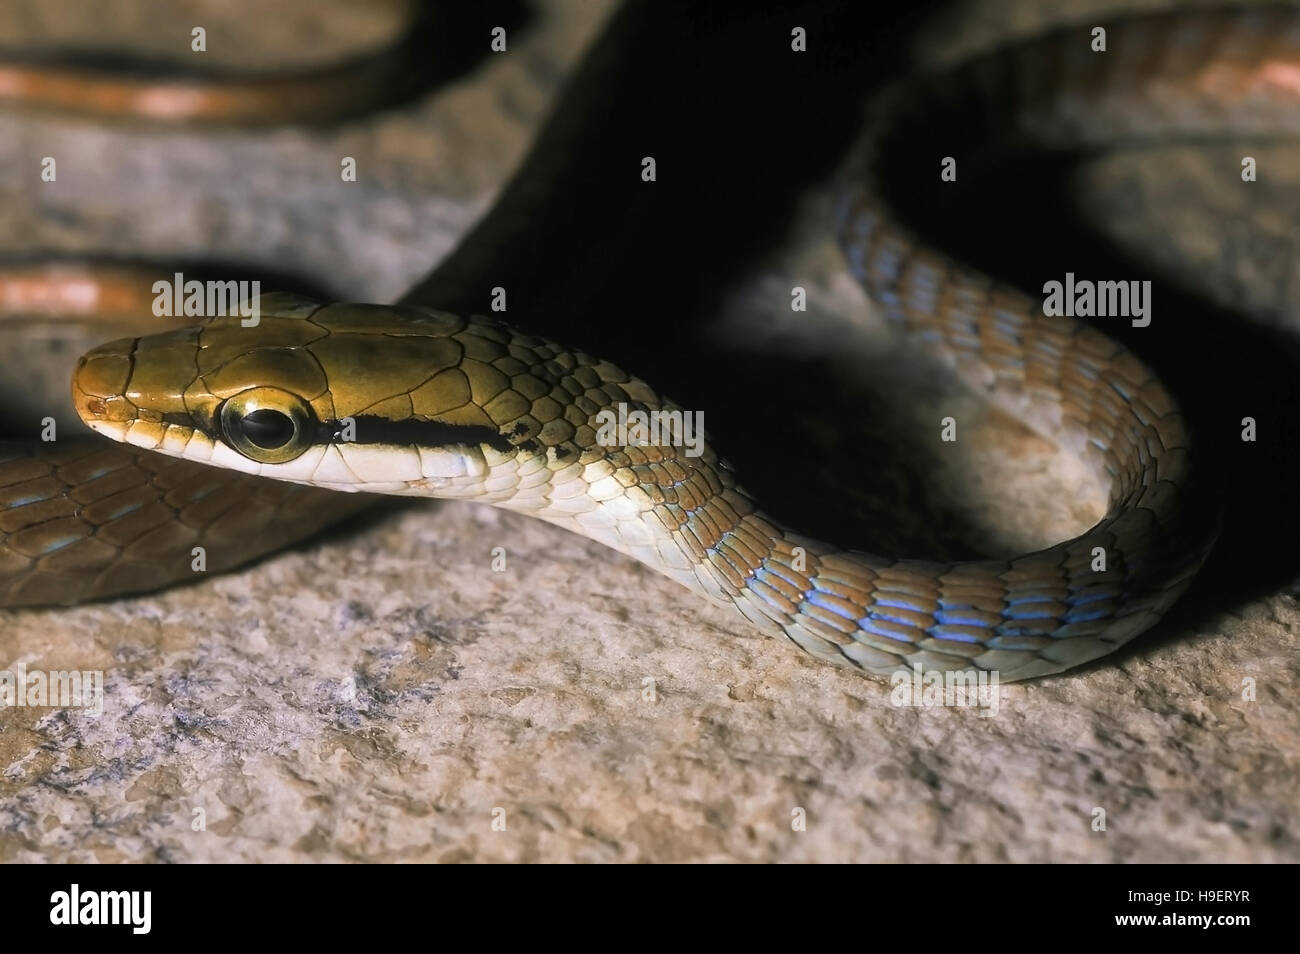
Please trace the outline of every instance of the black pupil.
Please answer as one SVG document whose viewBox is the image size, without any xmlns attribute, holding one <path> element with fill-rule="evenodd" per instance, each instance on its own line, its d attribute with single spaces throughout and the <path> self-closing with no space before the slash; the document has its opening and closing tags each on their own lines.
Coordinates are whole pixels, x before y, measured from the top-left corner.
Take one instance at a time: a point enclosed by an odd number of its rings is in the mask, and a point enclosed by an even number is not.
<svg viewBox="0 0 1300 954">
<path fill-rule="evenodd" d="M 284 446 L 293 438 L 295 429 L 292 420 L 286 415 L 276 410 L 260 409 L 251 412 L 241 419 L 240 428 L 244 436 L 253 444 L 264 449 L 276 449 Z"/>
</svg>

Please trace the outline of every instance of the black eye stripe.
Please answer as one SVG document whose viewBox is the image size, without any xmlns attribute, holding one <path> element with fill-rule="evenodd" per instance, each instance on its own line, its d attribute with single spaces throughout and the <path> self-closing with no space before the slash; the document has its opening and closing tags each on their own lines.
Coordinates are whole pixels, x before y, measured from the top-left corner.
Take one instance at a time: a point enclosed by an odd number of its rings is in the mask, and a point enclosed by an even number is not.
<svg viewBox="0 0 1300 954">
<path fill-rule="evenodd" d="M 535 441 L 528 441 L 518 445 L 494 429 L 479 425 L 455 425 L 437 421 L 411 419 L 395 421 L 384 417 L 358 414 L 351 419 L 355 427 L 354 440 L 344 442 L 340 436 L 343 426 L 341 421 L 320 422 L 313 443 L 332 443 L 381 444 L 403 446 L 444 447 L 448 446 L 485 444 L 502 453 L 516 449 L 535 450 L 538 446 Z"/>
<path fill-rule="evenodd" d="M 352 441 L 342 440 L 343 421 L 308 421 L 300 435 L 295 435 L 293 418 L 274 408 L 259 408 L 239 418 L 232 415 L 225 420 L 224 429 L 238 428 L 239 436 L 262 450 L 275 450 L 285 446 L 297 436 L 303 439 L 304 446 L 347 443 L 434 447 L 485 444 L 502 453 L 517 449 L 528 452 L 536 451 L 540 445 L 535 439 L 519 441 L 488 427 L 473 425 L 457 425 L 425 420 L 393 420 L 373 415 L 357 415 L 351 418 L 354 428 Z M 217 440 L 226 440 L 229 435 L 223 433 L 220 412 L 209 425 L 198 421 L 187 412 L 165 414 L 164 419 L 169 423 L 195 427 Z"/>
</svg>

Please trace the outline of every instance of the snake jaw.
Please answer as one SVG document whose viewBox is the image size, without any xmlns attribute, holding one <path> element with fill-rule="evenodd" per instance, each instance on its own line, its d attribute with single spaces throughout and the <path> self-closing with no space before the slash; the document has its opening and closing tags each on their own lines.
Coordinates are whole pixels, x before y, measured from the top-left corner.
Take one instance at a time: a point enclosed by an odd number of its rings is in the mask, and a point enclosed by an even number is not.
<svg viewBox="0 0 1300 954">
<path fill-rule="evenodd" d="M 125 442 L 125 436 L 127 427 L 124 423 L 98 419 L 86 418 L 83 414 L 83 420 L 94 432 L 116 442 Z"/>
</svg>

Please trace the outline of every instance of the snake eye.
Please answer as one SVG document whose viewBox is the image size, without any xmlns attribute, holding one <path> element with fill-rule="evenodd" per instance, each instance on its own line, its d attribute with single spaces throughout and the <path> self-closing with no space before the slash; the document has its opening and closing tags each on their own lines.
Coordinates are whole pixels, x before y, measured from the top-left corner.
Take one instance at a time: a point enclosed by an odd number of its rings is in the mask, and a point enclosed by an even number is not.
<svg viewBox="0 0 1300 954">
<path fill-rule="evenodd" d="M 240 420 L 238 425 L 245 438 L 260 448 L 270 450 L 283 448 L 295 435 L 295 427 L 292 419 L 280 411 L 268 409 L 260 409 L 247 414 Z"/>
<path fill-rule="evenodd" d="M 274 388 L 253 388 L 232 396 L 222 404 L 218 415 L 223 439 L 231 447 L 244 456 L 262 463 L 283 463 L 298 458 L 310 445 L 314 416 L 305 402 L 294 394 Z"/>
</svg>

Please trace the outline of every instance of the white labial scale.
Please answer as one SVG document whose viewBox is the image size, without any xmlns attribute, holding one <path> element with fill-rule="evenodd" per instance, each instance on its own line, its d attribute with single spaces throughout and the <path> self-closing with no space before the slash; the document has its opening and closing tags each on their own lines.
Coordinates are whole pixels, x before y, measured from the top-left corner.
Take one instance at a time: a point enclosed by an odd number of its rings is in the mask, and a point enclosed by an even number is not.
<svg viewBox="0 0 1300 954">
<path fill-rule="evenodd" d="M 268 465 L 267 475 L 272 475 L 279 479 L 305 483 L 312 483 L 315 475 L 322 459 L 329 449 L 327 445 L 318 445 L 310 448 L 297 458 L 291 461 L 276 465 Z"/>
<path fill-rule="evenodd" d="M 210 462 L 214 465 L 249 474 L 261 474 L 266 466 L 243 456 L 223 443 L 216 443 L 211 449 Z"/>
<path fill-rule="evenodd" d="M 364 483 L 405 483 L 423 478 L 421 455 L 413 448 L 383 445 L 340 444 L 334 445 L 358 481 Z"/>
<path fill-rule="evenodd" d="M 422 476 L 434 480 L 455 478 L 470 475 L 481 477 L 488 473 L 488 468 L 481 454 L 469 449 L 417 448 Z"/>
<path fill-rule="evenodd" d="M 337 445 L 328 445 L 325 452 L 317 463 L 310 479 L 312 483 L 333 485 L 340 484 L 357 483 L 357 478 L 341 454 Z"/>
<path fill-rule="evenodd" d="M 88 423 L 93 431 L 104 436 L 109 439 L 117 441 L 121 441 L 125 429 L 125 425 L 112 422 L 100 421 L 93 421 Z"/>
<path fill-rule="evenodd" d="M 183 456 L 187 445 L 190 439 L 191 429 L 178 426 L 171 426 L 167 430 L 158 449 L 163 452 L 175 456 Z"/>
<path fill-rule="evenodd" d="M 409 483 L 402 481 L 377 481 L 356 483 L 343 488 L 349 491 L 358 492 L 401 495 L 409 492 Z"/>
<path fill-rule="evenodd" d="M 210 462 L 213 454 L 214 443 L 208 436 L 197 430 L 192 431 L 181 456 L 187 459 L 202 462 Z"/>
<path fill-rule="evenodd" d="M 150 422 L 137 419 L 131 423 L 125 434 L 125 439 L 128 444 L 150 450 L 156 449 L 161 443 L 164 435 L 164 425 L 160 423 Z"/>
<path fill-rule="evenodd" d="M 364 491 L 364 487 L 355 483 L 350 482 L 346 483 L 338 483 L 318 482 L 312 481 L 311 486 L 333 491 L 344 493 L 354 493 Z"/>
</svg>

